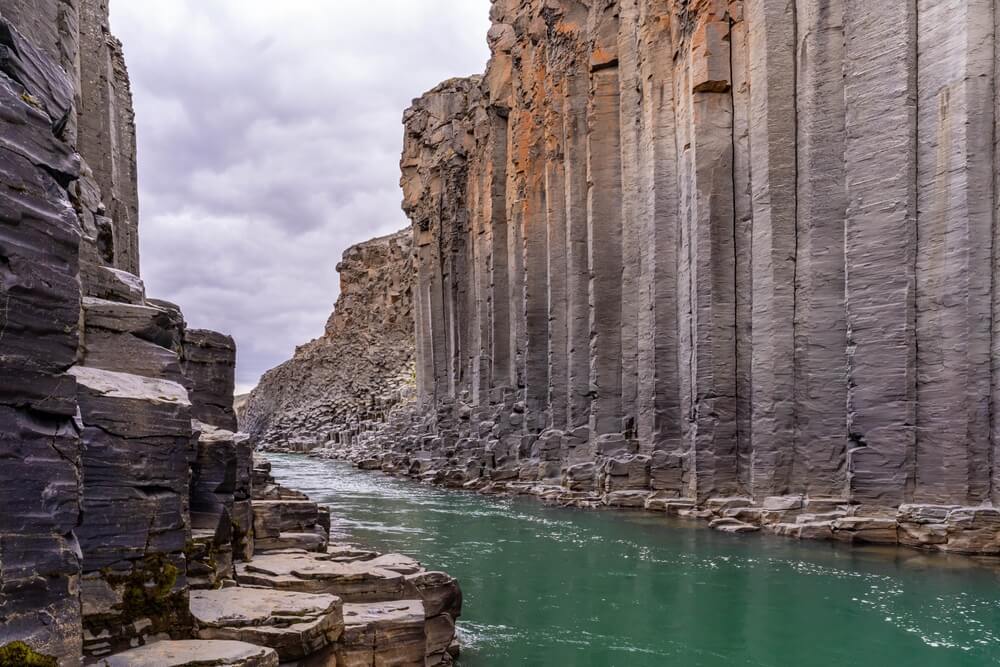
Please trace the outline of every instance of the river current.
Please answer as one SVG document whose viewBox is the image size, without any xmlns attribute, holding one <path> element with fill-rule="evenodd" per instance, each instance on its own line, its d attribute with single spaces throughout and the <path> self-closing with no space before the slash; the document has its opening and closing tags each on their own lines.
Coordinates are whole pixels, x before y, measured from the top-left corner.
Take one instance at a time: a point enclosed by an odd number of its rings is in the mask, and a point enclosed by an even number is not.
<svg viewBox="0 0 1000 667">
<path fill-rule="evenodd" d="M 529 498 L 498 498 L 438 489 L 412 481 L 356 470 L 348 463 L 269 454 L 277 480 L 332 508 L 335 534 L 382 551 L 412 555 L 430 568 L 445 570 L 460 580 L 466 601 L 459 626 L 463 649 L 460 667 L 510 666 L 581 667 L 833 667 L 935 667 L 1000 665 L 1000 568 L 961 557 L 932 555 L 904 549 L 852 547 L 833 543 L 803 542 L 760 534 L 724 535 L 698 525 L 644 512 L 563 510 Z"/>
</svg>

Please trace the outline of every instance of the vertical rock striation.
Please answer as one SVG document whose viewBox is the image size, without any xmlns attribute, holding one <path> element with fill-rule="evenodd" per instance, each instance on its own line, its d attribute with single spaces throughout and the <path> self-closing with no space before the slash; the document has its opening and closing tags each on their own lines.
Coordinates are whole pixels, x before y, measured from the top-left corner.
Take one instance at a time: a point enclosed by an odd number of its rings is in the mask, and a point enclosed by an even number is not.
<svg viewBox="0 0 1000 667">
<path fill-rule="evenodd" d="M 404 116 L 403 206 L 413 223 L 416 268 L 415 311 L 420 410 L 349 454 L 367 464 L 469 486 L 524 484 L 612 504 L 689 503 L 723 512 L 741 503 L 769 506 L 779 524 L 812 503 L 889 516 L 903 542 L 956 550 L 1000 552 L 997 530 L 984 529 L 997 515 L 996 367 L 989 362 L 996 345 L 996 13 L 993 3 L 976 0 L 882 2 L 783 0 L 494 0 L 489 35 L 492 57 L 484 76 L 447 81 L 418 99 Z M 810 531 L 820 535 L 876 533 L 849 523 Z M 958 538 L 973 523 L 993 538 Z M 976 506 L 977 520 L 948 513 Z"/>
</svg>

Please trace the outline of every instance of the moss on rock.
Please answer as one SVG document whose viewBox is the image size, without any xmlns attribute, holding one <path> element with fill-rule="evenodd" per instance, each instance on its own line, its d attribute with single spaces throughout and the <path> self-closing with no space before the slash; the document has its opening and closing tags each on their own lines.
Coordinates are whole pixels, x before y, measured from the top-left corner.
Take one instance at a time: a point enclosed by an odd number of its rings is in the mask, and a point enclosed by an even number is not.
<svg viewBox="0 0 1000 667">
<path fill-rule="evenodd" d="M 56 658 L 39 653 L 22 641 L 16 641 L 0 646 L 0 667 L 57 667 L 58 663 Z"/>
</svg>

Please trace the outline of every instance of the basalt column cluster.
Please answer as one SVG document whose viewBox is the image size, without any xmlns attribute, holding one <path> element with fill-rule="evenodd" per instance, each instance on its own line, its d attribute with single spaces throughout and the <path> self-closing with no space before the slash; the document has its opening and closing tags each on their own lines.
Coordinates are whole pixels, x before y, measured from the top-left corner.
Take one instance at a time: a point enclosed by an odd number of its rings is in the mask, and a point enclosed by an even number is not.
<svg viewBox="0 0 1000 667">
<path fill-rule="evenodd" d="M 155 639 L 183 636 L 191 629 L 188 589 L 215 585 L 231 566 L 232 552 L 245 553 L 251 532 L 250 451 L 234 433 L 231 405 L 235 345 L 226 335 L 188 329 L 177 306 L 147 297 L 138 270 L 135 132 L 128 79 L 119 42 L 108 33 L 108 4 L 99 0 L 0 0 L 0 477 L 0 664 L 76 664 Z"/>
<path fill-rule="evenodd" d="M 1000 501 L 1000 333 L 1000 294 L 995 246 L 996 92 L 995 8 L 987 0 L 745 0 L 494 0 L 489 40 L 493 55 L 485 76 L 448 81 L 418 99 L 404 117 L 403 205 L 413 224 L 417 283 L 414 291 L 419 399 L 428 417 L 398 431 L 413 436 L 395 449 L 413 460 L 435 460 L 454 480 L 543 481 L 590 493 L 649 492 L 703 506 L 711 499 L 739 497 L 752 504 L 782 496 L 798 508 L 811 498 L 888 511 L 913 503 L 939 508 L 921 524 L 951 525 L 945 514 Z M 955 518 L 995 536 L 972 549 L 999 550 L 996 512 L 983 509 Z"/>
</svg>

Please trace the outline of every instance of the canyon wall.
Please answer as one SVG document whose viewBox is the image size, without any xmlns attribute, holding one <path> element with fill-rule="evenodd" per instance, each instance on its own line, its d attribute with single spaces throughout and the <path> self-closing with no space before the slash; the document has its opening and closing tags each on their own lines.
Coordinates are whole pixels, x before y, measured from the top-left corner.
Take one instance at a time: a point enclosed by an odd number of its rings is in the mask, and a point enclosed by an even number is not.
<svg viewBox="0 0 1000 667">
<path fill-rule="evenodd" d="M 350 442 L 356 434 L 376 428 L 395 406 L 412 398 L 414 344 L 413 338 L 411 233 L 408 229 L 389 236 L 374 239 L 348 248 L 337 268 L 340 275 L 340 294 L 322 337 L 299 347 L 292 359 L 266 373 L 241 409 L 240 424 L 256 445 L 270 450 L 307 451 L 329 442 Z"/>
<path fill-rule="evenodd" d="M 750 505 L 780 496 L 833 500 L 864 511 L 930 503 L 941 513 L 1000 501 L 999 358 L 1000 291 L 995 285 L 996 70 L 994 3 L 980 0 L 860 2 L 852 0 L 493 0 L 489 38 L 492 56 L 484 76 L 448 81 L 416 100 L 406 113 L 401 185 L 414 236 L 417 383 L 422 411 L 359 456 L 384 453 L 383 468 L 434 472 L 454 483 L 540 482 L 589 493 L 643 492 L 703 505 L 714 498 L 741 497 Z M 986 550 L 1000 550 L 996 510 L 982 510 L 971 523 L 992 530 Z"/>
<path fill-rule="evenodd" d="M 107 0 L 0 0 L 0 458 L 3 462 L 0 523 L 0 664 L 21 664 L 75 664 L 162 637 L 184 637 L 191 627 L 188 590 L 217 584 L 233 551 L 246 554 L 250 532 L 249 473 L 236 475 L 237 466 L 250 468 L 250 450 L 236 434 L 231 406 L 235 346 L 229 336 L 188 329 L 177 306 L 147 297 L 139 275 L 135 129 L 128 78 L 119 41 L 109 34 Z M 210 452 L 225 454 L 221 472 Z"/>
</svg>

